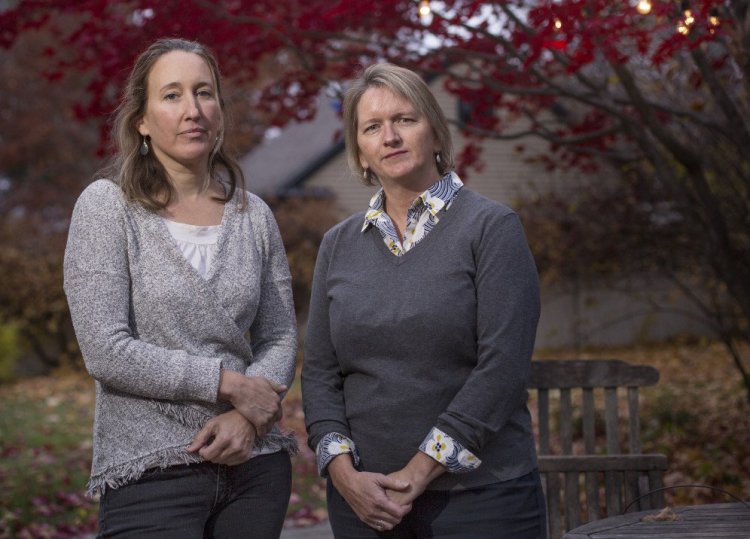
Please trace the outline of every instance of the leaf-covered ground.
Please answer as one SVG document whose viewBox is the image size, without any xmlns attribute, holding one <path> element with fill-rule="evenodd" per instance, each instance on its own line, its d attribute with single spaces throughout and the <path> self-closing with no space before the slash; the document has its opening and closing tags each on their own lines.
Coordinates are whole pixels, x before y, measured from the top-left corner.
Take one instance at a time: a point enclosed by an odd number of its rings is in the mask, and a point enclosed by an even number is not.
<svg viewBox="0 0 750 539">
<path fill-rule="evenodd" d="M 747 500 L 750 494 L 750 407 L 736 371 L 721 345 L 713 343 L 690 343 L 640 348 L 592 350 L 576 357 L 613 357 L 657 367 L 662 375 L 659 384 L 642 392 L 642 426 L 645 451 L 666 453 L 670 462 L 666 485 L 698 484 L 706 487 L 677 487 L 667 492 L 668 504 L 679 504 L 732 501 L 730 495 Z M 84 373 L 60 372 L 52 376 L 32 379 L 0 387 L 0 502 L 0 538 L 67 538 L 78 537 L 95 531 L 97 503 L 83 496 L 92 453 L 90 437 L 94 400 L 93 384 Z M 298 381 L 285 401 L 284 428 L 295 432 L 299 439 L 300 453 L 294 457 L 293 490 L 285 526 L 308 526 L 326 518 L 324 483 L 317 476 L 313 453 L 307 448 Z M 573 357 L 571 352 L 544 353 L 540 357 Z"/>
<path fill-rule="evenodd" d="M 51 376 L 35 378 L 0 387 L 0 486 L 0 538 L 76 538 L 95 532 L 97 527 L 97 502 L 84 496 L 91 460 L 91 427 L 93 422 L 94 400 L 93 381 L 83 372 L 60 372 Z M 285 526 L 295 527 L 312 525 L 326 518 L 324 483 L 317 475 L 313 453 L 307 448 L 299 386 L 296 381 L 285 404 L 284 430 L 293 430 L 299 439 L 300 453 L 293 458 L 293 490 Z"/>
<path fill-rule="evenodd" d="M 667 455 L 669 468 L 665 478 L 665 485 L 674 487 L 665 493 L 668 505 L 733 502 L 732 496 L 750 501 L 750 404 L 739 374 L 722 344 L 707 342 L 691 342 L 667 345 L 618 349 L 593 350 L 573 355 L 569 352 L 553 354 L 547 353 L 540 357 L 618 358 L 633 363 L 655 366 L 661 374 L 658 385 L 641 389 L 641 426 L 644 452 L 663 453 Z M 750 358 L 750 349 L 743 351 L 745 358 Z M 686 488 L 678 485 L 701 485 Z"/>
</svg>

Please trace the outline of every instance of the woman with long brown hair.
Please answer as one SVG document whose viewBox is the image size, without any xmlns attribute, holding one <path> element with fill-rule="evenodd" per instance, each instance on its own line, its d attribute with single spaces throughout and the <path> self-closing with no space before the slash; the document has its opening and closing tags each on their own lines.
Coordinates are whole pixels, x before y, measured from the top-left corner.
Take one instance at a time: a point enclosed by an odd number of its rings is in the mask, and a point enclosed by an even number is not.
<svg viewBox="0 0 750 539">
<path fill-rule="evenodd" d="M 272 213 L 260 199 L 245 190 L 242 172 L 224 148 L 225 112 L 218 66 L 212 54 L 201 44 L 180 39 L 162 39 L 154 43 L 137 58 L 114 122 L 113 137 L 118 148 L 111 166 L 81 194 L 73 213 L 65 257 L 65 289 L 85 365 L 96 382 L 97 397 L 90 493 L 100 495 L 100 535 L 123 537 L 279 537 L 289 499 L 291 466 L 288 451 L 295 448 L 293 436 L 282 434 L 276 424 L 281 415 L 280 400 L 293 377 L 297 344 L 290 275 L 280 235 Z"/>
</svg>

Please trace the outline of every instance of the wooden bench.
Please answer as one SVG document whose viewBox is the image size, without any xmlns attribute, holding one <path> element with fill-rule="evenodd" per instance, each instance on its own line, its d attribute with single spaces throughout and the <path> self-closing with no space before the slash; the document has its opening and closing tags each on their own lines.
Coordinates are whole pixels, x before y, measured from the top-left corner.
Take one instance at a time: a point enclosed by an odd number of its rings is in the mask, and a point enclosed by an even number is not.
<svg viewBox="0 0 750 539">
<path fill-rule="evenodd" d="M 641 449 L 639 407 L 639 387 L 655 385 L 660 375 L 655 368 L 643 365 L 632 365 L 616 359 L 597 359 L 593 360 L 533 360 L 529 387 L 537 392 L 538 442 L 539 466 L 547 499 L 549 539 L 558 539 L 567 531 L 587 522 L 620 514 L 632 503 L 629 512 L 663 507 L 664 499 L 661 490 L 645 496 L 648 492 L 663 487 L 663 475 L 667 468 L 667 456 L 659 454 L 643 454 Z M 620 409 L 627 410 L 627 426 L 620 424 Z M 627 404 L 618 402 L 621 395 Z"/>
</svg>

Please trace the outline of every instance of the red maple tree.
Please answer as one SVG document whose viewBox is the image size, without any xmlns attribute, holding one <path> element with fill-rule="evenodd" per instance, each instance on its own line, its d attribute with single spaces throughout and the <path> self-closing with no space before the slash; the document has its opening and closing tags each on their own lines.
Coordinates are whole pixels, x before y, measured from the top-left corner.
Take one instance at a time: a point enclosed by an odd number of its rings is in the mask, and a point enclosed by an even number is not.
<svg viewBox="0 0 750 539">
<path fill-rule="evenodd" d="M 274 125 L 312 117 L 320 89 L 343 82 L 367 64 L 384 59 L 414 68 L 425 75 L 442 75 L 446 88 L 470 106 L 471 121 L 462 125 L 470 139 L 540 137 L 550 142 L 549 152 L 535 159 L 548 166 L 590 171 L 605 163 L 623 181 L 604 193 L 582 193 L 577 207 L 588 208 L 578 215 L 567 200 L 547 201 L 547 216 L 561 206 L 573 233 L 582 234 L 599 222 L 586 254 L 598 262 L 576 265 L 600 268 L 616 260 L 618 267 L 658 269 L 690 293 L 696 275 L 709 292 L 690 294 L 732 352 L 750 396 L 750 376 L 737 346 L 750 341 L 750 134 L 748 83 L 750 72 L 750 13 L 747 0 L 580 0 L 432 1 L 432 14 L 420 19 L 417 2 L 409 0 L 370 1 L 358 0 L 161 0 L 21 0 L 0 14 L 0 46 L 9 47 L 24 33 L 41 27 L 55 35 L 58 45 L 45 51 L 51 59 L 46 75 L 53 79 L 74 71 L 85 75 L 88 99 L 75 107 L 78 117 L 103 120 L 117 102 L 118 90 L 136 54 L 157 37 L 176 36 L 201 40 L 217 53 L 225 75 L 239 84 L 261 78 L 266 82 L 253 94 L 252 107 Z M 468 144 L 461 155 L 463 167 L 480 164 L 479 144 Z M 626 248 L 612 249 L 609 234 L 618 234 Z M 606 204 L 613 211 L 591 212 L 589 204 Z M 581 256 L 550 256 L 541 259 L 572 260 Z"/>
</svg>

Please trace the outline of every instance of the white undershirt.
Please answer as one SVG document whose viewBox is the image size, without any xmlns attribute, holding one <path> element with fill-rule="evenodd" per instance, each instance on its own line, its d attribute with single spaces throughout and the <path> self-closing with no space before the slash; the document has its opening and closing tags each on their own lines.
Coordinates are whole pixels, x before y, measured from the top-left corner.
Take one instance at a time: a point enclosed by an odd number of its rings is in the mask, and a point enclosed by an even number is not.
<svg viewBox="0 0 750 539">
<path fill-rule="evenodd" d="M 203 226 L 180 223 L 163 218 L 168 230 L 176 242 L 184 257 L 204 279 L 210 270 L 211 264 L 216 248 L 218 238 L 222 225 Z"/>
</svg>

